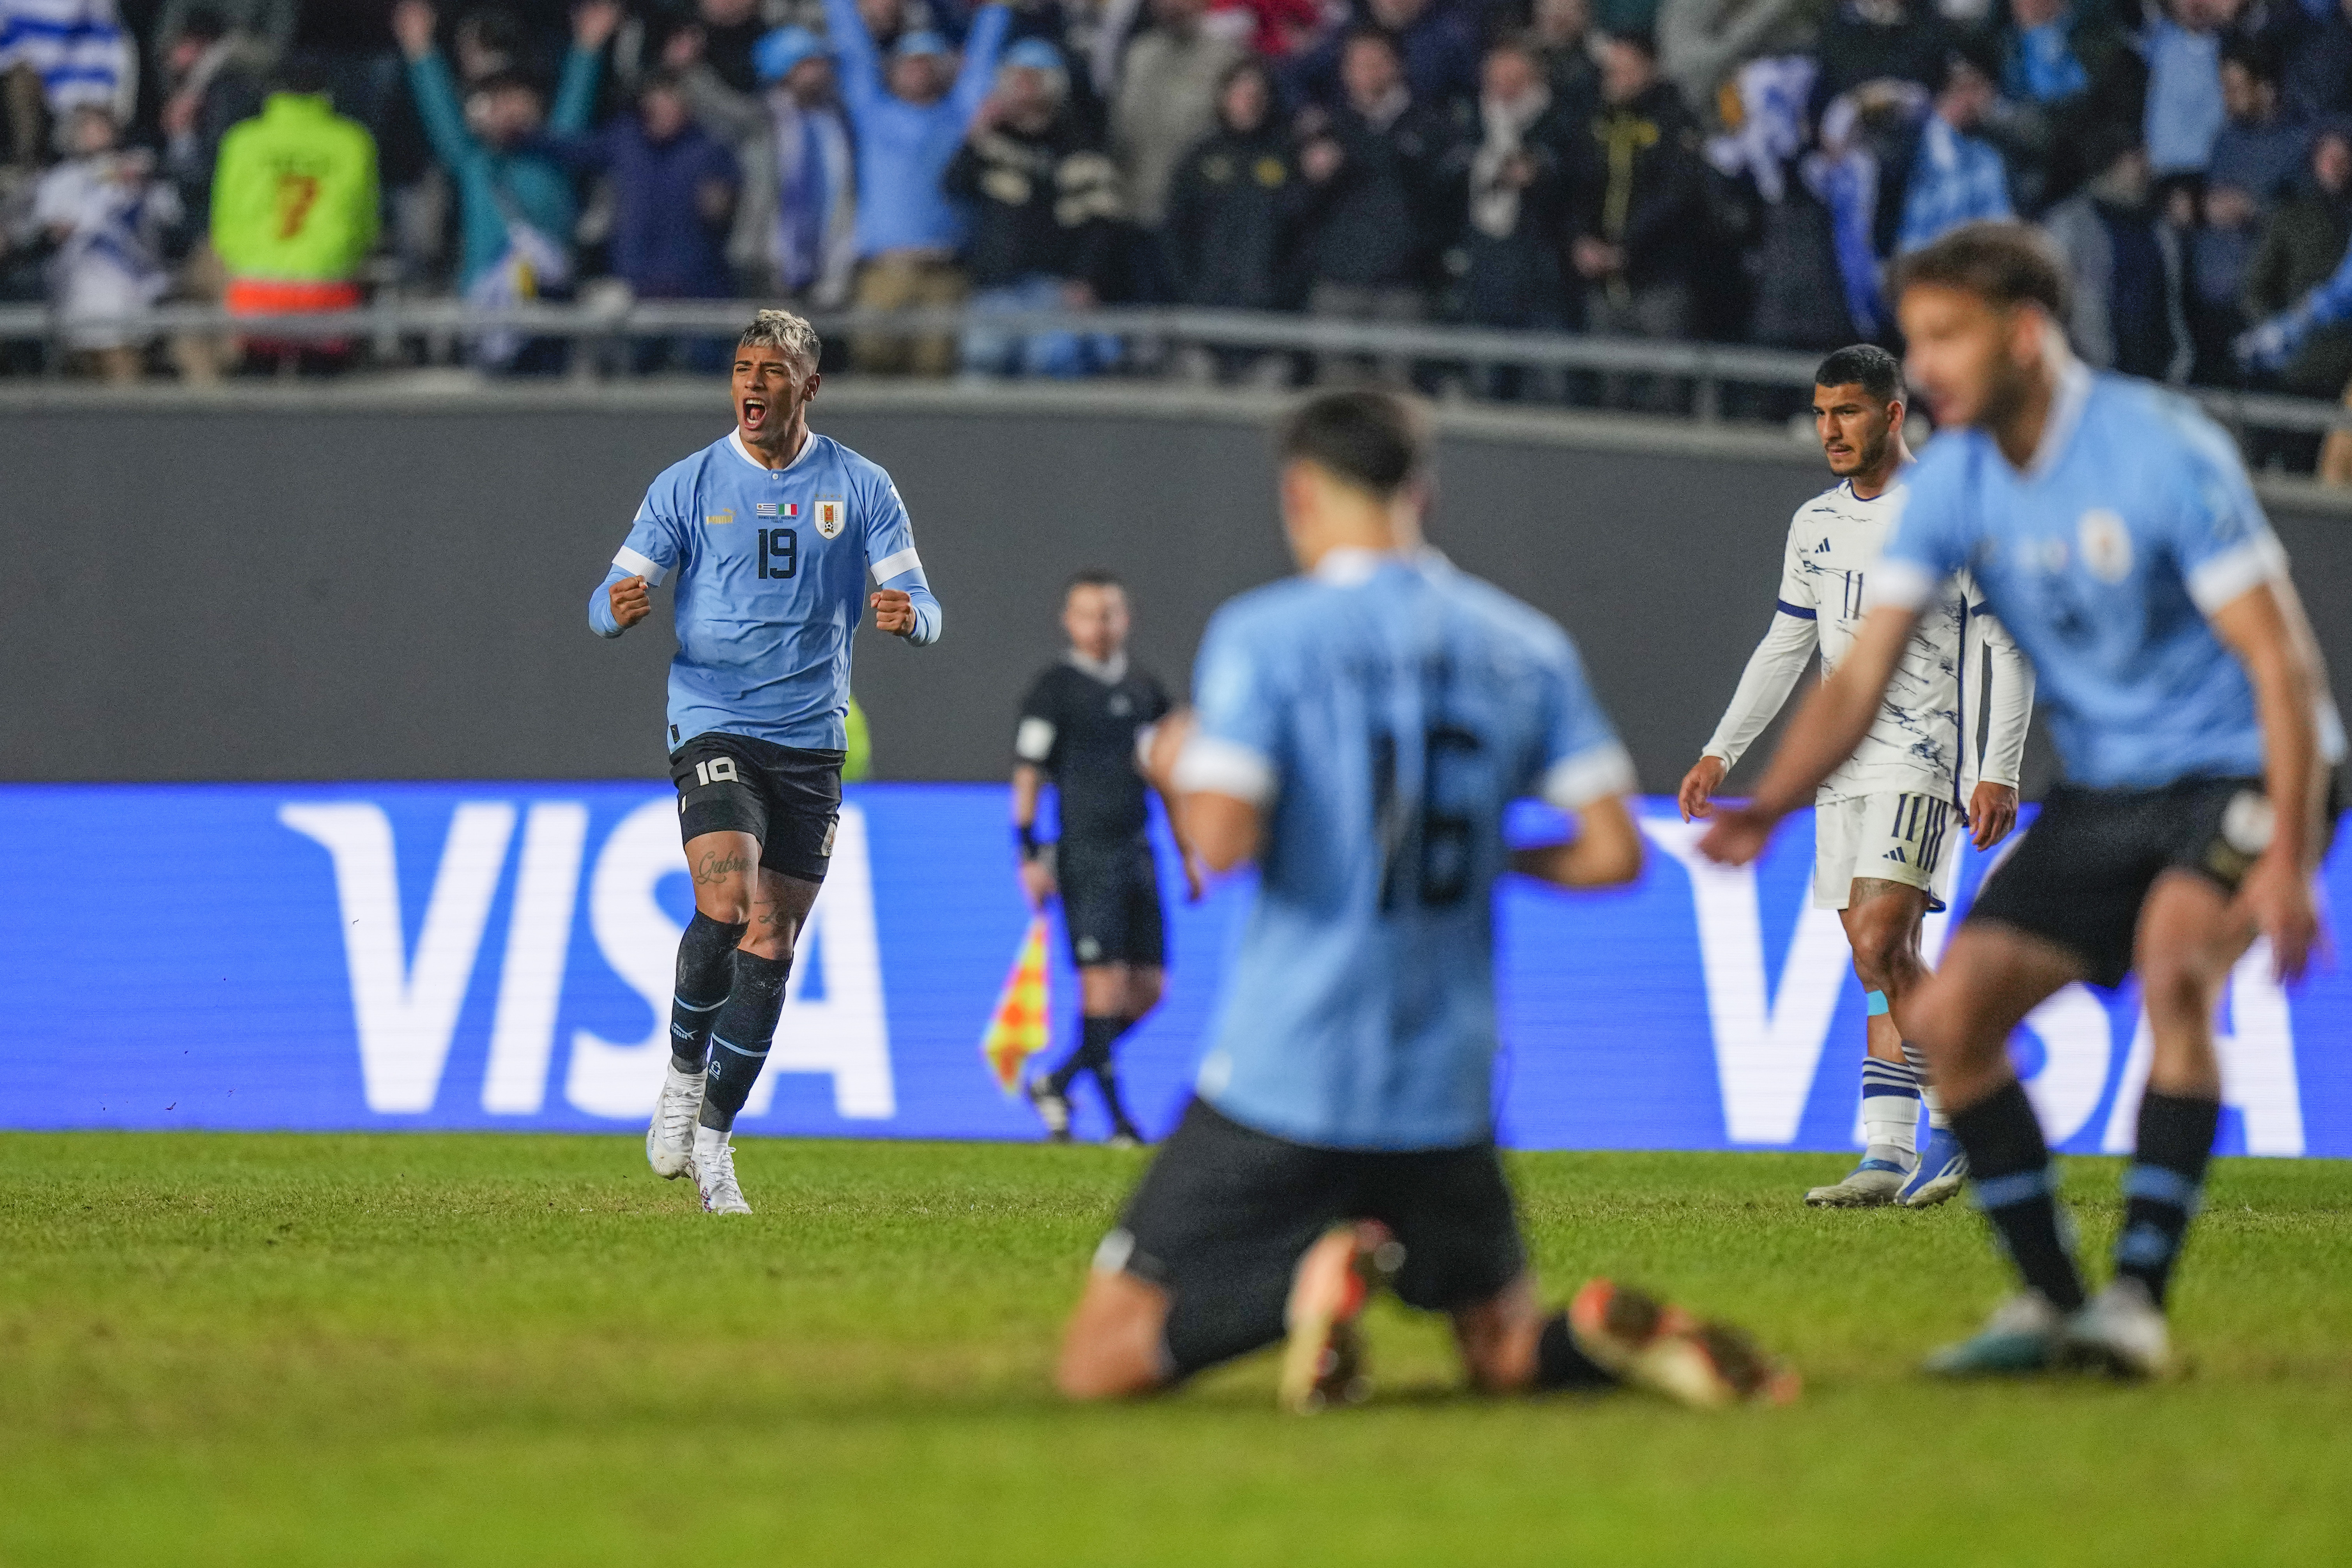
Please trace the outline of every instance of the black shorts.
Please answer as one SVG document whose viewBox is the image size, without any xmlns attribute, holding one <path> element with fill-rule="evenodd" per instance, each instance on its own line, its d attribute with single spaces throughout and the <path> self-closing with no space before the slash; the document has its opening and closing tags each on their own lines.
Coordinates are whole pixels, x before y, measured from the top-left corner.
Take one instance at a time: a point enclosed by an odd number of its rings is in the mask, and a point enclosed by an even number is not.
<svg viewBox="0 0 2352 1568">
<path fill-rule="evenodd" d="M 2081 958 L 2093 983 L 2117 986 L 2132 968 L 2141 908 L 2157 878 L 2170 868 L 2196 872 L 2232 893 L 2269 840 L 2269 814 L 2262 778 L 2189 778 L 2153 791 L 2096 790 L 2062 784 L 2053 790 L 2032 826 L 1981 889 L 1967 918 L 1999 921 L 2053 943 Z"/>
<path fill-rule="evenodd" d="M 1055 846 L 1055 872 L 1073 961 L 1080 966 L 1116 963 L 1164 968 L 1165 948 L 1163 920 L 1155 858 L 1148 840 L 1075 841 L 1066 837 Z"/>
<path fill-rule="evenodd" d="M 671 753 L 671 777 L 678 792 L 682 839 L 688 843 L 705 834 L 726 831 L 748 832 L 760 841 L 761 867 L 807 882 L 823 882 L 833 847 L 842 794 L 843 751 L 794 749 L 738 734 L 712 731 L 698 735 Z"/>
<path fill-rule="evenodd" d="M 1369 1218 L 1387 1224 L 1404 1249 L 1395 1290 L 1409 1306 L 1448 1311 L 1495 1299 L 1523 1272 L 1526 1263 L 1511 1194 L 1494 1144 L 1401 1152 L 1338 1150 L 1297 1144 L 1247 1128 L 1196 1099 L 1160 1152 L 1097 1256 L 1097 1267 L 1123 1270 L 1171 1292 L 1167 1345 L 1181 1375 L 1247 1352 L 1282 1337 L 1284 1309 L 1299 1257 L 1334 1224 Z"/>
</svg>

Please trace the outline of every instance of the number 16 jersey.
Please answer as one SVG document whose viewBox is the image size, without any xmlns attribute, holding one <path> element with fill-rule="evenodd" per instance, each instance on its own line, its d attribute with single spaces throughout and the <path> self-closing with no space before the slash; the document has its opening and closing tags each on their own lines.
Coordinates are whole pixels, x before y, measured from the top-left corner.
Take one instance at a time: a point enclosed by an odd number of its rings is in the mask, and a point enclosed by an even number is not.
<svg viewBox="0 0 2352 1568">
<path fill-rule="evenodd" d="M 1197 1085 L 1203 1100 L 1244 1126 L 1295 1142 L 1339 1149 L 1407 1150 L 1462 1147 L 1492 1137 L 1495 1015 L 1492 887 L 1504 867 L 1503 812 L 1512 799 L 1535 794 L 1569 811 L 1633 787 L 1633 765 L 1587 684 L 1574 646 L 1551 620 L 1436 557 L 1335 551 L 1313 573 L 1244 594 L 1222 607 L 1206 632 L 1194 675 L 1199 726 L 1177 767 L 1178 788 L 1226 795 L 1256 805 L 1265 826 L 1258 890 L 1217 1012 Z"/>
<path fill-rule="evenodd" d="M 634 574 L 656 586 L 674 576 L 677 653 L 668 678 L 667 743 L 671 751 L 702 732 L 719 731 L 803 749 L 845 749 L 853 637 L 864 611 L 867 572 L 882 585 L 908 593 L 917 618 L 909 641 L 920 647 L 938 640 L 942 613 L 923 575 L 906 508 L 887 471 L 829 437 L 810 432 L 792 463 L 773 470 L 753 458 L 732 429 L 728 436 L 657 476 L 588 612 L 593 629 L 606 637 L 621 635 L 609 605 L 609 584 Z"/>
</svg>

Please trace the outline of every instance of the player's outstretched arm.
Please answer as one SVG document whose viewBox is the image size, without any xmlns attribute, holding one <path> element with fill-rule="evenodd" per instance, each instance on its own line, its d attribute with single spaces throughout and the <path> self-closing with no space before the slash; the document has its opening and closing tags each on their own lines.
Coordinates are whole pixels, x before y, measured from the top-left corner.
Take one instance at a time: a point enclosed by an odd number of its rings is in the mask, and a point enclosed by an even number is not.
<svg viewBox="0 0 2352 1568">
<path fill-rule="evenodd" d="M 1886 604 L 1870 611 L 1854 643 L 1832 679 L 1818 686 L 1800 709 L 1753 799 L 1747 806 L 1724 813 L 1700 842 L 1701 851 L 1719 863 L 1746 864 L 1760 853 L 1779 820 L 1805 802 L 1865 736 L 1918 616 L 1915 610 Z"/>
<path fill-rule="evenodd" d="M 2209 617 L 2216 634 L 2241 660 L 2253 687 L 2263 739 L 2266 793 L 2274 808 L 2272 840 L 2241 886 L 2236 905 L 2250 925 L 2270 938 L 2280 976 L 2299 977 L 2321 932 L 2311 878 L 2324 837 L 2320 821 L 2326 797 L 2318 716 L 2329 700 L 2316 646 L 2292 584 L 2281 576 L 2258 584 L 2221 606 Z"/>
<path fill-rule="evenodd" d="M 1610 795 L 1587 804 L 1578 811 L 1578 833 L 1567 843 L 1513 851 L 1510 864 L 1515 871 L 1566 889 L 1594 889 L 1629 884 L 1640 875 L 1643 859 L 1643 837 L 1622 795 Z"/>
<path fill-rule="evenodd" d="M 590 597 L 588 608 L 591 627 L 598 636 L 613 639 L 643 619 L 650 613 L 649 585 L 645 578 L 614 565 Z"/>
</svg>

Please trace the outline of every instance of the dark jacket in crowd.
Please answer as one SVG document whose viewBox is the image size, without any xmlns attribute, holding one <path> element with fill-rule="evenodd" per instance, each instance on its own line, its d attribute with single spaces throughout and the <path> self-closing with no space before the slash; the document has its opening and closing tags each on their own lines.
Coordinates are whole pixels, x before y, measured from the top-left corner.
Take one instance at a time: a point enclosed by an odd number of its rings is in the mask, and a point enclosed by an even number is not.
<svg viewBox="0 0 2352 1568">
<path fill-rule="evenodd" d="M 1626 104 L 1602 104 L 1570 144 L 1570 229 L 1574 236 L 1600 238 L 1623 247 L 1626 282 L 1636 288 L 1689 280 L 1696 263 L 1711 250 L 1699 127 L 1673 83 L 1661 79 Z"/>
<path fill-rule="evenodd" d="M 1458 238 L 1448 258 L 1458 292 L 1456 314 L 1468 322 L 1496 327 L 1557 328 L 1566 324 L 1567 291 L 1565 257 L 1568 184 L 1561 152 L 1572 132 L 1556 103 L 1528 125 L 1518 138 L 1528 182 L 1514 188 L 1497 178 L 1501 171 L 1483 119 L 1475 111 L 1465 117 L 1465 131 L 1446 156 L 1444 185 L 1454 202 Z"/>
<path fill-rule="evenodd" d="M 1840 4 L 1822 27 L 1818 53 L 1820 68 L 1813 96 L 1816 108 L 1865 82 L 1889 79 L 1915 82 L 1931 90 L 1941 81 L 1951 38 L 1928 0 L 1910 0 L 1906 19 L 1891 26 L 1866 19 L 1850 4 Z"/>
<path fill-rule="evenodd" d="M 693 122 L 667 142 L 653 142 L 635 113 L 620 115 L 592 134 L 550 142 L 550 149 L 569 166 L 608 173 L 615 202 L 610 248 L 611 270 L 643 299 L 726 298 L 734 291 L 724 252 L 731 215 L 707 217 L 698 204 L 701 187 L 714 181 L 740 189 L 740 174 L 731 152 Z"/>
<path fill-rule="evenodd" d="M 1168 260 L 1181 300 L 1199 306 L 1259 310 L 1280 308 L 1296 302 L 1286 284 L 1286 263 L 1307 195 L 1287 135 L 1269 125 L 1249 134 L 1221 129 L 1201 142 L 1179 162 L 1172 174 L 1164 232 Z"/>
<path fill-rule="evenodd" d="M 1477 29 L 1463 8 L 1439 0 L 1397 36 L 1406 83 L 1416 103 L 1435 108 L 1476 92 L 1480 53 Z M 1349 33 L 1342 27 L 1289 62 L 1283 73 L 1290 98 L 1339 110 L 1347 102 L 1338 69 Z"/>
<path fill-rule="evenodd" d="M 1445 121 L 1413 103 L 1382 127 L 1349 104 L 1332 113 L 1329 133 L 1341 148 L 1344 162 L 1327 182 L 1310 187 L 1304 221 L 1306 272 L 1315 280 L 1365 287 L 1414 285 L 1428 282 L 1437 247 L 1430 237 L 1442 233 L 1443 159 L 1450 140 Z"/>
<path fill-rule="evenodd" d="M 2352 243 L 2352 195 L 2330 195 L 2307 180 L 2273 211 L 2243 278 L 2242 306 L 2247 321 L 2262 321 L 2299 303 L 2306 293 L 2334 274 Z M 2342 395 L 2352 376 L 2352 325 L 2333 325 L 2314 331 L 2279 375 L 2280 388 L 2294 394 L 2334 399 Z"/>
<path fill-rule="evenodd" d="M 1123 216 L 1116 166 L 1066 110 L 1036 134 L 1002 125 L 975 134 L 961 148 L 942 177 L 946 193 L 968 203 L 972 216 L 962 253 L 965 269 L 977 288 L 1001 287 L 1042 275 L 1100 286 L 1108 273 L 1115 224 Z"/>
<path fill-rule="evenodd" d="M 2283 106 L 2286 113 L 2307 121 L 2352 110 L 2352 21 L 2340 4 L 2322 16 L 2305 23 L 2288 40 L 2282 76 Z"/>
</svg>

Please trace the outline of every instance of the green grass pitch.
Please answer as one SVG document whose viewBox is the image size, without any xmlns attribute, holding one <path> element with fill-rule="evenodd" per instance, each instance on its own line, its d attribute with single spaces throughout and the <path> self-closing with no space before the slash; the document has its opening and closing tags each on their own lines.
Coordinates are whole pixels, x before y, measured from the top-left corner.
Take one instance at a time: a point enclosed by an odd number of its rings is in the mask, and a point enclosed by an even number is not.
<svg viewBox="0 0 2352 1568">
<path fill-rule="evenodd" d="M 1348 1563 L 2243 1564 L 2352 1562 L 2352 1168 L 2341 1163 L 2221 1162 L 2177 1294 L 2177 1331 L 2196 1373 L 2160 1389 L 2073 1380 L 2012 1387 L 1934 1387 L 1910 1372 L 1922 1350 L 1974 1324 L 2004 1282 L 1970 1212 L 1813 1214 L 1796 1194 L 1843 1169 L 1836 1156 L 1589 1153 L 1516 1156 L 1526 1220 L 1551 1293 L 1604 1269 L 1744 1319 L 1803 1367 L 1810 1389 L 1799 1408 L 1701 1416 L 1628 1396 L 1486 1404 L 1460 1396 L 1438 1328 L 1386 1306 L 1370 1324 L 1379 1391 L 1370 1406 L 1302 1420 L 1275 1414 L 1266 1357 L 1149 1405 L 1069 1410 L 1045 1386 L 1055 1341 L 1090 1250 L 1145 1157 L 1080 1149 L 746 1140 L 739 1162 L 756 1216 L 719 1223 L 646 1172 L 635 1139 L 554 1136 L 0 1135 L 0 1563 Z M 2075 1159 L 2066 1175 L 2092 1255 L 2110 1233 L 2117 1165 Z"/>
</svg>

